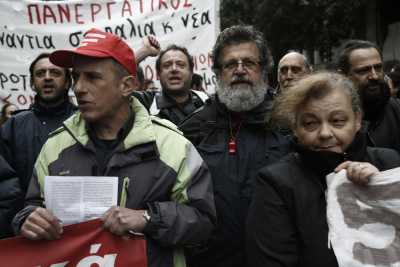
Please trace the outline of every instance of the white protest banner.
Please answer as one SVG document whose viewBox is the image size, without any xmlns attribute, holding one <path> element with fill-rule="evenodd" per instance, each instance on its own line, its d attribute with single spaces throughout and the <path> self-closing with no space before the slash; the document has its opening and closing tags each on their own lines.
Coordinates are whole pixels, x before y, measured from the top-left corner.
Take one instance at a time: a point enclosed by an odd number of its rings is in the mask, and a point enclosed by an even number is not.
<svg viewBox="0 0 400 267">
<path fill-rule="evenodd" d="M 347 179 L 345 171 L 342 171 L 337 174 L 332 174 L 327 177 L 328 188 L 327 191 L 327 216 L 329 228 L 329 235 L 331 243 L 340 267 L 358 267 L 389 266 L 396 267 L 400 266 L 400 168 L 395 168 L 371 177 L 370 183 L 366 186 L 362 186 L 354 184 Z"/>
<path fill-rule="evenodd" d="M 135 49 L 139 49 L 143 37 L 150 35 L 155 35 L 163 48 L 172 43 L 187 47 L 194 58 L 194 72 L 200 74 L 204 77 L 206 90 L 212 93 L 215 83 L 215 77 L 211 70 L 212 63 L 209 54 L 215 42 L 219 29 L 219 0 L 73 0 L 49 1 L 27 0 L 1 0 L 0 8 L 0 99 L 6 99 L 22 108 L 28 107 L 32 102 L 34 94 L 30 87 L 29 64 L 37 55 L 43 52 L 50 52 L 57 49 L 72 49 L 78 46 L 86 31 L 94 27 L 116 34 L 126 40 L 129 45 Z M 150 58 L 141 63 L 146 77 L 153 80 L 158 80 L 154 66 L 155 58 Z"/>
</svg>

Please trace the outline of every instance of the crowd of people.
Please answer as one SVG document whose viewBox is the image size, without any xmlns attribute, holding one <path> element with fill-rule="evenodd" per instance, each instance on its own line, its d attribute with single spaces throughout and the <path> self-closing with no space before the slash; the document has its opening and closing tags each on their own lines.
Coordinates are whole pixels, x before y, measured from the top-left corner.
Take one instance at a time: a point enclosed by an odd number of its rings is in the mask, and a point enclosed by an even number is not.
<svg viewBox="0 0 400 267">
<path fill-rule="evenodd" d="M 224 30 L 219 34 L 212 51 L 213 67 L 217 82 L 214 95 L 207 95 L 202 87 L 202 77 L 194 72 L 193 58 L 185 47 L 173 44 L 163 49 L 154 37 L 144 37 L 142 47 L 134 51 L 120 37 L 95 29 L 89 30 L 80 46 L 73 50 L 59 50 L 39 55 L 29 66 L 31 87 L 36 93 L 34 104 L 27 110 L 14 111 L 16 106 L 5 105 L 2 111 L 3 121 L 0 132 L 0 237 L 19 235 L 32 240 L 55 240 L 63 237 L 63 223 L 45 206 L 44 181 L 46 176 L 117 176 L 119 181 L 118 206 L 111 207 L 102 217 L 104 228 L 117 235 L 124 236 L 132 232 L 143 233 L 147 242 L 148 263 L 150 267 L 174 266 L 183 267 L 339 266 L 334 252 L 328 245 L 328 226 L 326 218 L 326 175 L 346 169 L 348 180 L 367 188 L 370 177 L 382 171 L 400 166 L 400 102 L 397 98 L 398 93 L 400 64 L 395 63 L 385 72 L 381 51 L 374 43 L 363 40 L 351 40 L 344 45 L 335 70 L 315 71 L 305 55 L 291 50 L 280 59 L 277 68 L 277 88 L 269 86 L 268 75 L 271 71 L 272 59 L 265 37 L 251 26 L 235 25 Z M 147 57 L 157 57 L 155 68 L 162 87 L 157 91 L 144 76 L 139 63 Z M 71 87 L 76 97 L 77 106 L 71 103 L 67 93 Z"/>
</svg>

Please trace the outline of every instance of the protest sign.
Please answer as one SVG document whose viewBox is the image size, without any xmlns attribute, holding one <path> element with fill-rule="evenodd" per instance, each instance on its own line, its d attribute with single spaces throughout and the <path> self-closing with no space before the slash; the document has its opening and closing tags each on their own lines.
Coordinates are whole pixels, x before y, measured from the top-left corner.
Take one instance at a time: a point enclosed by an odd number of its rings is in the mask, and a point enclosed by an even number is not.
<svg viewBox="0 0 400 267">
<path fill-rule="evenodd" d="M 123 267 L 128 266 L 143 267 L 147 267 L 146 243 L 143 237 L 133 236 L 128 239 L 113 234 L 102 228 L 102 222 L 98 219 L 89 221 L 64 227 L 64 232 L 59 240 L 48 241 L 46 240 L 34 241 L 21 237 L 12 238 L 0 240 L 0 266 L 27 267 L 89 267 L 93 266 L 104 267 Z"/>
<path fill-rule="evenodd" d="M 340 267 L 400 266 L 400 168 L 385 171 L 371 178 L 370 182 L 367 186 L 355 185 L 346 178 L 345 170 L 337 174 L 332 174 L 327 177 L 328 190 L 327 193 L 327 216 L 329 228 L 329 235 L 331 243 Z"/>
<path fill-rule="evenodd" d="M 84 32 L 94 27 L 113 33 L 121 37 L 134 49 L 139 49 L 143 37 L 150 35 L 155 35 L 163 48 L 172 43 L 187 47 L 194 58 L 194 72 L 201 74 L 205 79 L 205 89 L 211 93 L 214 87 L 216 79 L 211 70 L 212 61 L 209 55 L 214 44 L 219 30 L 219 0 L 93 0 L 89 1 L 83 0 L 42 1 L 26 0 L 5 0 L 0 2 L 0 77 L 0 99 L 6 99 L 22 108 L 28 107 L 32 102 L 34 94 L 30 87 L 29 64 L 37 55 L 43 52 L 50 52 L 57 49 L 72 49 L 78 46 L 82 40 Z M 145 77 L 157 81 L 157 77 L 154 64 L 155 58 L 149 58 L 141 64 L 144 70 Z"/>
</svg>

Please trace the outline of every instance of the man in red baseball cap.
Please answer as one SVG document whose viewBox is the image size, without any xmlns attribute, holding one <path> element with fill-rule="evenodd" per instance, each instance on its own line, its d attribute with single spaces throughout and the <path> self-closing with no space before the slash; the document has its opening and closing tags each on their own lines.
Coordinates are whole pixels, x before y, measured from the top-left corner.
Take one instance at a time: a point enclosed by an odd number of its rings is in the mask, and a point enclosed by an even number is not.
<svg viewBox="0 0 400 267">
<path fill-rule="evenodd" d="M 97 58 L 112 58 L 119 63 L 132 75 L 136 76 L 136 65 L 134 52 L 122 39 L 117 36 L 110 33 L 103 32 L 97 29 L 93 28 L 86 32 L 85 36 L 79 47 L 75 50 L 59 50 L 52 53 L 50 60 L 56 65 L 71 68 L 73 67 L 76 56 L 85 56 Z"/>
<path fill-rule="evenodd" d="M 110 208 L 103 216 L 104 228 L 118 235 L 127 235 L 132 232 L 142 232 L 146 236 L 150 267 L 185 266 L 185 259 L 181 251 L 184 245 L 198 243 L 207 239 L 215 223 L 215 209 L 210 174 L 204 162 L 192 144 L 184 138 L 172 123 L 149 115 L 145 107 L 135 98 L 130 95 L 135 87 L 136 66 L 134 53 L 125 42 L 115 35 L 93 29 L 88 31 L 81 45 L 73 51 L 65 50 L 56 51 L 49 56 L 52 63 L 64 67 L 73 67 L 74 90 L 80 110 L 51 135 L 38 157 L 24 209 L 15 216 L 13 224 L 16 232 L 29 239 L 56 239 L 62 237 L 62 226 L 59 221 L 48 209 L 44 208 L 43 189 L 45 176 L 69 175 L 74 176 L 118 176 L 120 183 L 118 200 L 120 206 Z"/>
</svg>

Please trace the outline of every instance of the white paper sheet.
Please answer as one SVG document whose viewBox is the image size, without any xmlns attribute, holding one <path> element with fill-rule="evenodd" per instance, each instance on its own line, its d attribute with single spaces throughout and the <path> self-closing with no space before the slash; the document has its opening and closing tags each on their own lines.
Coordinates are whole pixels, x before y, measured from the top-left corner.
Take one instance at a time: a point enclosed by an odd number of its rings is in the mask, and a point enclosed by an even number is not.
<svg viewBox="0 0 400 267">
<path fill-rule="evenodd" d="M 113 205 L 117 205 L 118 191 L 118 177 L 78 176 L 45 176 L 45 186 L 44 191 L 46 208 L 52 211 L 55 216 L 65 224 L 77 223 L 99 217 Z"/>
<path fill-rule="evenodd" d="M 381 173 L 371 178 L 368 186 L 355 185 L 347 179 L 345 170 L 335 174 L 331 174 L 327 176 L 327 182 L 328 186 L 327 195 L 327 216 L 329 228 L 329 234 L 330 240 L 340 267 L 362 267 L 383 266 L 400 267 L 400 168 L 396 168 Z"/>
</svg>

